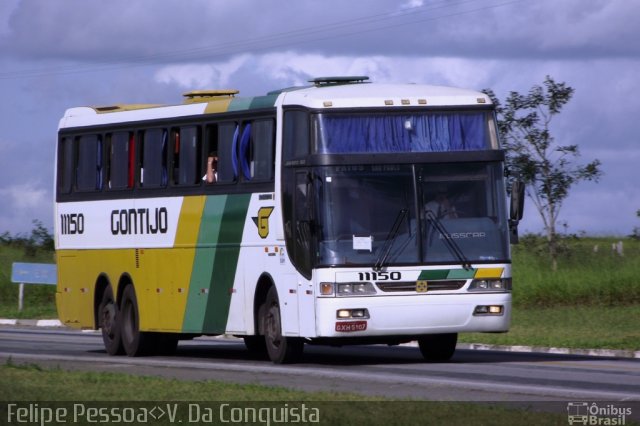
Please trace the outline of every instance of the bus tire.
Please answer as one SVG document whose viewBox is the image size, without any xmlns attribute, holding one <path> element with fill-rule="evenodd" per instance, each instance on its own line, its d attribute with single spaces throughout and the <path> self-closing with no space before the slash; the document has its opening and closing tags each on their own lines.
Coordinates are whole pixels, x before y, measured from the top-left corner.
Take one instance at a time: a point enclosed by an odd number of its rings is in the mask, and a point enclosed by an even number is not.
<svg viewBox="0 0 640 426">
<path fill-rule="evenodd" d="M 446 334 L 442 334 L 424 335 L 418 339 L 418 344 L 422 355 L 427 362 L 444 362 L 450 360 L 455 351 L 457 342 L 458 334 L 456 333 L 450 333 Z"/>
<path fill-rule="evenodd" d="M 266 298 L 264 309 L 260 309 L 261 315 L 262 328 L 264 331 L 264 339 L 268 355 L 272 362 L 279 364 L 292 363 L 297 361 L 302 355 L 304 343 L 301 338 L 291 337 L 286 337 L 282 335 L 281 314 L 277 292 L 275 287 L 271 287 Z"/>
<path fill-rule="evenodd" d="M 98 309 L 98 316 L 103 342 L 106 350 L 109 355 L 120 355 L 124 354 L 124 350 L 121 337 L 121 317 L 118 306 L 115 301 L 111 287 L 107 286 L 104 290 L 102 296 Z"/>
<path fill-rule="evenodd" d="M 139 313 L 135 291 L 133 285 L 127 285 L 122 294 L 122 298 L 120 307 L 121 317 L 121 334 L 123 347 L 126 354 L 132 357 L 144 355 L 148 353 L 150 348 L 150 344 L 153 339 L 148 333 L 140 332 L 139 327 Z"/>
</svg>

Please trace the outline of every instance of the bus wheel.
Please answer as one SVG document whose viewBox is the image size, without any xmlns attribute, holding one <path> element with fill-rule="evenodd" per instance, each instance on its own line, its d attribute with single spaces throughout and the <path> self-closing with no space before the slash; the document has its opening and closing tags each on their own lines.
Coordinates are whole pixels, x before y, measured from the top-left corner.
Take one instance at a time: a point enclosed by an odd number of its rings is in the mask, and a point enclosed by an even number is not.
<svg viewBox="0 0 640 426">
<path fill-rule="evenodd" d="M 123 290 L 121 305 L 120 309 L 121 313 L 121 331 L 123 347 L 128 356 L 139 356 L 148 352 L 150 340 L 150 335 L 139 331 L 139 314 L 135 292 L 133 285 L 129 285 Z"/>
<path fill-rule="evenodd" d="M 444 334 L 424 335 L 418 339 L 419 348 L 425 360 L 431 362 L 441 362 L 448 361 L 453 355 L 455 351 L 457 342 L 458 333 L 451 333 L 449 334 Z"/>
<path fill-rule="evenodd" d="M 276 288 L 271 286 L 266 298 L 264 309 L 261 309 L 261 319 L 264 331 L 264 336 L 267 352 L 271 360 L 276 364 L 291 363 L 297 361 L 302 354 L 304 342 L 299 338 L 282 336 L 281 316 Z"/>
<path fill-rule="evenodd" d="M 111 287 L 107 286 L 103 292 L 101 301 L 99 305 L 98 312 L 99 324 L 105 348 L 109 355 L 122 355 L 124 352 L 121 337 L 121 330 L 119 309 L 114 299 Z"/>
</svg>

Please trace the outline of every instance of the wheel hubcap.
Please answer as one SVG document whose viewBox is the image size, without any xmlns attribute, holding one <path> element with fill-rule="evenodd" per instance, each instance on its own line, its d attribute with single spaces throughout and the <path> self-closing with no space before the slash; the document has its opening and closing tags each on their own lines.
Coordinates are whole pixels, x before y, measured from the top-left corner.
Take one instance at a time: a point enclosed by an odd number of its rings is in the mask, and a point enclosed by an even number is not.
<svg viewBox="0 0 640 426">
<path fill-rule="evenodd" d="M 279 347 L 281 342 L 279 310 L 277 306 L 271 306 L 266 317 L 265 326 L 265 331 L 266 337 L 269 343 L 274 347 Z"/>
</svg>

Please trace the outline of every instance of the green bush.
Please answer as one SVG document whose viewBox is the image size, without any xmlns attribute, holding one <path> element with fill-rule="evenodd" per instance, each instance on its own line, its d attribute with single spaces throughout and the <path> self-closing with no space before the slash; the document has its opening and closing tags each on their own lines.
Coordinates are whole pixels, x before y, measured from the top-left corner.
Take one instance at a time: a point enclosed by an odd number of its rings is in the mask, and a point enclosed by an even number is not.
<svg viewBox="0 0 640 426">
<path fill-rule="evenodd" d="M 545 244 L 543 237 L 532 235 L 528 235 L 522 238 L 522 244 L 513 246 L 513 272 L 514 304 L 518 306 L 586 305 L 599 306 L 611 306 L 640 304 L 640 241 L 630 238 L 623 239 L 623 255 L 618 254 L 611 246 L 620 240 L 613 238 L 588 238 L 573 236 L 563 238 L 561 245 L 562 249 L 557 271 L 552 271 L 550 259 L 544 248 Z"/>
</svg>

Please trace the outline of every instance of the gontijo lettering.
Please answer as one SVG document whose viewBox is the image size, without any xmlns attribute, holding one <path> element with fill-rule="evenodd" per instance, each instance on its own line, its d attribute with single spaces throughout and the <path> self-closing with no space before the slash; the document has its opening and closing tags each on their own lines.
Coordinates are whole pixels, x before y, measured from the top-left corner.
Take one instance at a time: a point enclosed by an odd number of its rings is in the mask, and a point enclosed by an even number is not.
<svg viewBox="0 0 640 426">
<path fill-rule="evenodd" d="M 148 208 L 113 210 L 111 213 L 111 231 L 113 235 L 149 234 L 166 233 L 168 229 L 168 213 L 165 207 L 156 208 L 152 211 Z"/>
</svg>

